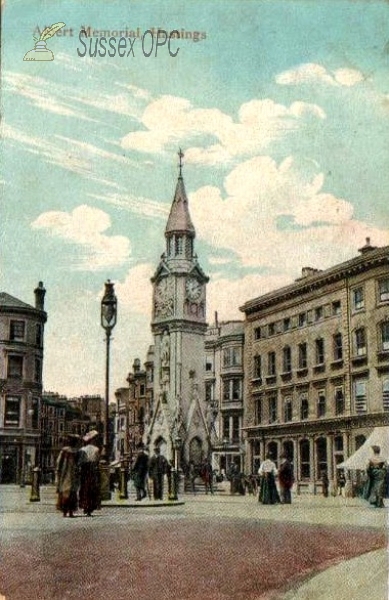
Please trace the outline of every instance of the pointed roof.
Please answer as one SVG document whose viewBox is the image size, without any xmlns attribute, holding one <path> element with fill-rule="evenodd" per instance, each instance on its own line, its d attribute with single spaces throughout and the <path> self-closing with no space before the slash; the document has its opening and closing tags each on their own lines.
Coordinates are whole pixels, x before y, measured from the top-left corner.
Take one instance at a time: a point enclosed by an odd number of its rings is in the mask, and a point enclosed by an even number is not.
<svg viewBox="0 0 389 600">
<path fill-rule="evenodd" d="M 31 305 L 27 304 L 5 292 L 0 292 L 0 305 L 1 307 L 14 309 L 14 308 L 19 309 L 33 309 L 35 308 Z"/>
<path fill-rule="evenodd" d="M 194 237 L 195 235 L 195 230 L 189 213 L 188 200 L 186 194 L 184 183 L 182 175 L 179 175 L 178 179 L 173 202 L 171 208 L 165 231 L 165 235 L 168 235 L 172 233 L 185 233 Z"/>
</svg>

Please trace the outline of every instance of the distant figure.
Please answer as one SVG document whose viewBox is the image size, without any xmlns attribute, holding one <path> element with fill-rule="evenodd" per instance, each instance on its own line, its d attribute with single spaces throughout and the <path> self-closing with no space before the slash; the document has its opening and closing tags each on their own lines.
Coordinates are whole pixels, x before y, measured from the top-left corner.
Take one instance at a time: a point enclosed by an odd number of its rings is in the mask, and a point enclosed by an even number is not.
<svg viewBox="0 0 389 600">
<path fill-rule="evenodd" d="M 337 495 L 344 496 L 344 490 L 346 483 L 346 479 L 343 470 L 339 470 L 338 474 L 337 475 Z"/>
<path fill-rule="evenodd" d="M 84 447 L 80 450 L 79 456 L 80 474 L 81 486 L 80 484 L 79 502 L 80 506 L 83 510 L 84 514 L 91 517 L 94 510 L 100 507 L 100 473 L 99 468 L 100 450 L 98 446 L 98 440 L 99 434 L 97 430 L 92 430 L 85 435 L 83 439 L 84 443 Z"/>
<path fill-rule="evenodd" d="M 201 476 L 203 480 L 205 487 L 205 493 L 208 494 L 209 492 L 213 495 L 214 494 L 213 485 L 213 471 L 212 466 L 207 458 L 206 458 L 203 463 L 201 467 Z"/>
<path fill-rule="evenodd" d="M 324 497 L 328 497 L 329 493 L 329 481 L 327 473 L 324 469 L 321 473 L 322 491 Z"/>
<path fill-rule="evenodd" d="M 154 454 L 151 458 L 149 464 L 149 475 L 153 482 L 153 496 L 154 500 L 163 500 L 163 484 L 164 476 L 167 471 L 167 463 L 166 458 L 160 453 L 160 449 L 157 445 L 154 449 Z"/>
<path fill-rule="evenodd" d="M 367 475 L 368 477 L 365 494 L 365 499 L 371 504 L 379 508 L 385 507 L 383 500 L 386 494 L 386 483 L 388 467 L 386 461 L 381 455 L 381 450 L 379 446 L 373 445 L 372 449 L 374 453 L 367 466 Z"/>
<path fill-rule="evenodd" d="M 133 467 L 134 479 L 134 484 L 136 491 L 136 501 L 140 501 L 144 499 L 147 495 L 146 488 L 146 480 L 148 469 L 149 458 L 147 454 L 144 449 L 144 446 L 141 442 L 137 447 L 138 453 Z"/>
<path fill-rule="evenodd" d="M 294 478 L 293 467 L 285 454 L 280 456 L 281 461 L 278 473 L 278 477 L 280 489 L 280 494 L 282 504 L 291 504 L 291 489 L 294 482 Z"/>
<path fill-rule="evenodd" d="M 275 504 L 280 502 L 280 498 L 276 487 L 275 480 L 277 473 L 276 465 L 271 459 L 271 455 L 267 453 L 265 461 L 262 462 L 259 468 L 258 473 L 260 479 L 259 502 L 263 504 Z"/>
<path fill-rule="evenodd" d="M 57 509 L 62 511 L 64 517 L 75 517 L 74 512 L 77 511 L 78 505 L 79 474 L 78 461 L 78 447 L 79 436 L 75 435 L 67 435 L 67 444 L 61 450 L 56 462 L 56 487 L 58 496 L 57 499 Z"/>
<path fill-rule="evenodd" d="M 230 481 L 230 491 L 231 495 L 232 495 L 239 492 L 240 480 L 240 471 L 238 465 L 234 462 L 233 462 L 230 467 L 229 473 Z"/>
</svg>

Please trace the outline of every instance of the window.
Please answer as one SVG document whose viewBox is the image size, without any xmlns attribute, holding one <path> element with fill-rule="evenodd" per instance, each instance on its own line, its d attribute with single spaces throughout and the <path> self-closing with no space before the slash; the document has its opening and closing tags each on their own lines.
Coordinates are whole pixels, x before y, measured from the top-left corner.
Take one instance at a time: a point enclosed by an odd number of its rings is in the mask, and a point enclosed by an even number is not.
<svg viewBox="0 0 389 600">
<path fill-rule="evenodd" d="M 35 327 L 35 342 L 38 347 L 42 347 L 43 343 L 42 328 L 41 324 L 37 323 Z"/>
<path fill-rule="evenodd" d="M 324 391 L 319 391 L 318 395 L 317 404 L 317 418 L 324 417 L 326 413 L 326 400 L 325 396 Z"/>
<path fill-rule="evenodd" d="M 275 323 L 270 323 L 268 326 L 268 335 L 271 336 L 275 335 Z"/>
<path fill-rule="evenodd" d="M 379 301 L 381 302 L 388 301 L 389 299 L 389 278 L 387 279 L 380 280 L 378 284 L 379 288 Z"/>
<path fill-rule="evenodd" d="M 304 420 L 308 419 L 309 413 L 309 408 L 307 396 L 303 395 L 300 398 L 300 420 Z"/>
<path fill-rule="evenodd" d="M 230 429 L 229 418 L 230 417 L 227 416 L 223 417 L 223 438 L 227 440 L 230 440 Z"/>
<path fill-rule="evenodd" d="M 261 379 L 262 375 L 261 357 L 260 355 L 256 355 L 255 357 L 254 355 L 254 372 L 253 374 L 254 378 Z"/>
<path fill-rule="evenodd" d="M 208 381 L 206 382 L 205 383 L 205 394 L 206 402 L 211 403 L 213 400 L 213 382 Z"/>
<path fill-rule="evenodd" d="M 23 375 L 23 357 L 18 355 L 8 355 L 8 368 L 7 375 L 9 378 L 22 379 Z"/>
<path fill-rule="evenodd" d="M 316 364 L 319 365 L 323 364 L 325 360 L 324 344 L 324 340 L 325 339 L 321 338 L 316 340 L 315 348 L 316 350 Z"/>
<path fill-rule="evenodd" d="M 19 427 L 20 421 L 20 407 L 21 401 L 20 397 L 12 396 L 8 396 L 5 401 L 5 405 L 4 424 L 5 427 Z"/>
<path fill-rule="evenodd" d="M 387 379 L 383 381 L 383 409 L 386 413 L 387 412 L 389 411 L 389 379 Z"/>
<path fill-rule="evenodd" d="M 335 413 L 336 415 L 340 415 L 344 413 L 344 398 L 343 389 L 338 387 L 335 391 Z"/>
<path fill-rule="evenodd" d="M 223 367 L 241 366 L 242 362 L 242 349 L 239 345 L 239 347 L 233 347 L 225 348 L 223 352 Z"/>
<path fill-rule="evenodd" d="M 175 254 L 178 255 L 182 254 L 183 252 L 183 236 L 176 235 L 175 238 Z"/>
<path fill-rule="evenodd" d="M 37 358 L 35 358 L 34 367 L 34 381 L 38 383 L 40 383 L 42 380 L 42 363 L 41 359 Z"/>
<path fill-rule="evenodd" d="M 310 447 L 309 440 L 305 439 L 306 440 L 301 440 L 300 445 L 300 475 L 301 479 L 306 479 L 310 477 Z"/>
<path fill-rule="evenodd" d="M 276 355 L 274 351 L 268 353 L 268 376 L 275 376 L 276 374 Z"/>
<path fill-rule="evenodd" d="M 25 322 L 20 320 L 11 320 L 10 323 L 10 340 L 13 341 L 24 341 L 25 335 Z"/>
<path fill-rule="evenodd" d="M 305 326 L 307 322 L 307 317 L 306 313 L 300 313 L 298 316 L 298 326 L 301 327 Z"/>
<path fill-rule="evenodd" d="M 318 321 L 322 319 L 323 317 L 323 307 L 317 307 L 315 310 L 315 321 Z"/>
<path fill-rule="evenodd" d="M 276 396 L 273 396 L 269 398 L 269 423 L 273 423 L 277 421 L 277 400 Z"/>
<path fill-rule="evenodd" d="M 333 341 L 334 359 L 335 361 L 340 360 L 342 360 L 343 356 L 342 338 L 342 334 L 340 333 L 336 333 L 333 337 Z"/>
<path fill-rule="evenodd" d="M 291 326 L 291 319 L 289 318 L 285 318 L 283 321 L 283 330 L 284 332 L 290 330 Z"/>
<path fill-rule="evenodd" d="M 255 401 L 255 414 L 256 424 L 260 424 L 262 421 L 262 398 L 257 398 Z"/>
<path fill-rule="evenodd" d="M 257 340 L 261 339 L 261 327 L 256 327 L 254 330 L 254 338 Z"/>
<path fill-rule="evenodd" d="M 306 369 L 307 367 L 307 345 L 304 341 L 304 343 L 299 344 L 298 348 L 299 356 L 299 362 L 298 360 L 299 369 Z"/>
<path fill-rule="evenodd" d="M 223 399 L 226 401 L 241 400 L 241 379 L 234 378 L 236 379 L 227 379 L 223 380 Z"/>
<path fill-rule="evenodd" d="M 284 401 L 284 422 L 288 422 L 292 421 L 293 414 L 292 405 L 292 401 L 291 397 L 286 397 Z"/>
<path fill-rule="evenodd" d="M 239 379 L 233 379 L 232 382 L 232 399 L 235 400 L 241 400 L 241 380 Z"/>
<path fill-rule="evenodd" d="M 230 401 L 230 380 L 224 379 L 223 382 L 223 399 L 228 401 L 229 399 Z"/>
<path fill-rule="evenodd" d="M 383 351 L 389 351 L 389 321 L 388 321 L 381 324 L 381 347 Z"/>
<path fill-rule="evenodd" d="M 292 364 L 291 347 L 287 346 L 283 348 L 283 373 L 287 373 L 291 372 L 292 368 Z"/>
<path fill-rule="evenodd" d="M 145 384 L 140 384 L 140 396 L 144 396 L 145 394 Z"/>
<path fill-rule="evenodd" d="M 239 443 L 240 437 L 240 423 L 239 418 L 238 416 L 234 416 L 232 422 L 232 439 L 233 443 Z"/>
<path fill-rule="evenodd" d="M 341 313 L 341 302 L 339 301 L 334 301 L 332 304 L 332 314 L 335 315 L 340 315 Z"/>
<path fill-rule="evenodd" d="M 362 287 L 358 288 L 357 288 L 352 291 L 352 306 L 354 310 L 359 310 L 363 308 L 364 308 L 364 291 Z"/>
<path fill-rule="evenodd" d="M 213 362 L 212 357 L 206 357 L 206 372 L 212 372 L 213 370 Z"/>
<path fill-rule="evenodd" d="M 360 414 L 366 413 L 367 409 L 366 386 L 366 381 L 357 380 L 354 384 L 355 402 L 355 413 Z"/>
<path fill-rule="evenodd" d="M 366 355 L 366 339 L 365 330 L 364 328 L 360 328 L 355 331 L 355 350 L 356 356 L 362 356 Z"/>
</svg>

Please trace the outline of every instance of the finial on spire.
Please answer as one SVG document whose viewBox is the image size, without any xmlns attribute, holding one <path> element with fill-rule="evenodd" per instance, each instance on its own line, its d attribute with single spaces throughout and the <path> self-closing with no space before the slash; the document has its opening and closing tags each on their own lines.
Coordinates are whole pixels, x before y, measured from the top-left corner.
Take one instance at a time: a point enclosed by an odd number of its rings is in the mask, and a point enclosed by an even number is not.
<svg viewBox="0 0 389 600">
<path fill-rule="evenodd" d="M 183 164 L 182 160 L 184 157 L 184 153 L 183 153 L 181 148 L 179 148 L 178 157 L 179 155 L 179 176 L 181 179 L 182 175 L 182 170 Z"/>
</svg>

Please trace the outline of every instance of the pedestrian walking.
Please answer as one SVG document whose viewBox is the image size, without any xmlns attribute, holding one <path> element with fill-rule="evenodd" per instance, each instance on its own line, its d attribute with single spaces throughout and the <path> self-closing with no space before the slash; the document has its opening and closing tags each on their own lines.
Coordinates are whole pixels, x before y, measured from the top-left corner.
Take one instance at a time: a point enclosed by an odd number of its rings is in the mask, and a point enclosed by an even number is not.
<svg viewBox="0 0 389 600">
<path fill-rule="evenodd" d="M 154 454 L 151 458 L 149 464 L 149 475 L 152 480 L 153 484 L 153 496 L 154 500 L 163 500 L 163 488 L 164 476 L 167 471 L 167 462 L 165 457 L 161 454 L 159 445 L 154 448 Z"/>
<path fill-rule="evenodd" d="M 265 460 L 261 464 L 258 471 L 260 479 L 259 502 L 263 504 L 275 504 L 280 502 L 280 498 L 276 487 L 275 478 L 277 474 L 277 469 L 275 464 L 272 460 L 272 456 L 268 453 Z"/>
<path fill-rule="evenodd" d="M 346 483 L 346 479 L 343 470 L 339 470 L 337 474 L 337 495 L 344 496 L 344 490 Z"/>
<path fill-rule="evenodd" d="M 93 429 L 83 437 L 84 444 L 79 453 L 80 479 L 79 506 L 83 509 L 84 514 L 90 517 L 95 510 L 100 507 L 100 473 L 99 468 L 100 450 L 98 444 L 99 432 Z"/>
<path fill-rule="evenodd" d="M 383 508 L 384 504 L 383 500 L 386 494 L 386 481 L 388 469 L 388 466 L 385 459 L 381 455 L 381 451 L 380 446 L 373 445 L 372 449 L 374 453 L 367 466 L 367 473 L 368 479 L 365 494 L 365 499 L 371 504 L 379 508 Z"/>
<path fill-rule="evenodd" d="M 72 518 L 77 510 L 78 506 L 79 473 L 78 460 L 78 448 L 79 436 L 69 434 L 66 439 L 67 443 L 61 450 L 56 462 L 56 477 L 57 505 L 57 509 L 62 511 L 64 517 L 68 516 Z"/>
<path fill-rule="evenodd" d="M 286 504 L 291 504 L 291 489 L 294 482 L 294 478 L 293 467 L 287 456 L 283 453 L 280 458 L 281 462 L 278 471 L 278 478 L 280 490 L 280 495 L 281 503 Z"/>
<path fill-rule="evenodd" d="M 201 476 L 203 480 L 205 487 L 205 493 L 208 494 L 209 492 L 213 495 L 214 494 L 213 483 L 213 471 L 212 466 L 207 458 L 205 458 L 201 467 Z"/>
<path fill-rule="evenodd" d="M 137 447 L 137 456 L 133 468 L 134 481 L 134 485 L 136 490 L 136 501 L 140 501 L 144 499 L 147 495 L 146 488 L 146 482 L 147 474 L 148 470 L 149 458 L 145 451 L 144 446 L 141 442 Z"/>
</svg>

